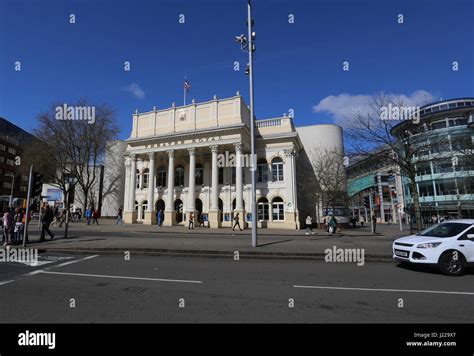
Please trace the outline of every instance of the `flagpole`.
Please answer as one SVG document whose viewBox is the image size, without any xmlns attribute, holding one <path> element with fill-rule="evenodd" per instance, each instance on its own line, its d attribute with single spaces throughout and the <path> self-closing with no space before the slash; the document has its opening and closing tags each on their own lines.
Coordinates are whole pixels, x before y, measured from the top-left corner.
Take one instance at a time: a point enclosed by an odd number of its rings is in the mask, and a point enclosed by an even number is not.
<svg viewBox="0 0 474 356">
<path fill-rule="evenodd" d="M 187 92 L 186 86 L 185 84 L 187 79 L 185 75 L 185 80 L 183 85 L 184 91 L 184 103 L 183 107 L 184 106 L 186 105 L 186 90 Z"/>
</svg>

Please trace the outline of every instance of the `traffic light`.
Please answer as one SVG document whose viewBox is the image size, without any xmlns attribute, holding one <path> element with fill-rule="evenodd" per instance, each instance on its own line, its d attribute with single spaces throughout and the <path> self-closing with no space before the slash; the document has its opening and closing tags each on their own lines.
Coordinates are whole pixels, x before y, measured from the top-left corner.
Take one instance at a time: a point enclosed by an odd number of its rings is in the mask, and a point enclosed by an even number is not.
<svg viewBox="0 0 474 356">
<path fill-rule="evenodd" d="M 367 196 L 365 197 L 364 198 L 364 207 L 366 208 L 370 208 L 370 204 L 369 197 Z"/>
<path fill-rule="evenodd" d="M 43 175 L 42 175 L 37 172 L 33 172 L 32 187 L 32 192 L 31 196 L 34 197 L 41 196 L 43 182 L 42 181 Z"/>
</svg>

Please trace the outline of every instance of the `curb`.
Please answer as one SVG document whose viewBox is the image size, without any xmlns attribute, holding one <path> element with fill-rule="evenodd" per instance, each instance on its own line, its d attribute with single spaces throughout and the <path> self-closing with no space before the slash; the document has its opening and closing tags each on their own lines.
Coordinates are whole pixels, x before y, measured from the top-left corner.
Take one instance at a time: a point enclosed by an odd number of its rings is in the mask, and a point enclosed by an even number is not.
<svg viewBox="0 0 474 356">
<path fill-rule="evenodd" d="M 130 249 L 124 248 L 104 248 L 100 249 L 94 248 L 76 248 L 72 249 L 50 248 L 45 247 L 38 249 L 42 252 L 56 252 L 76 254 L 92 253 L 99 254 L 118 254 L 122 255 L 125 250 L 138 255 L 153 256 L 191 257 L 220 258 L 234 258 L 234 251 L 190 250 L 168 249 L 146 249 L 134 248 Z M 273 252 L 265 252 L 239 251 L 239 259 L 261 259 L 284 260 L 324 260 L 325 254 L 321 253 L 295 253 Z M 365 255 L 365 261 L 374 262 L 395 262 L 391 256 L 383 255 Z"/>
</svg>

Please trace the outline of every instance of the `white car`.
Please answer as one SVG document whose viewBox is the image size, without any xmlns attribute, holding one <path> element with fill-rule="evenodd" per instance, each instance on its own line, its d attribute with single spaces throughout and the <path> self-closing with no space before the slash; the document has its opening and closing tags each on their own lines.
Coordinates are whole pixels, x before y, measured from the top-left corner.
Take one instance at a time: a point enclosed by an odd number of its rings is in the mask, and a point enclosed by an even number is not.
<svg viewBox="0 0 474 356">
<path fill-rule="evenodd" d="M 449 220 L 433 226 L 417 234 L 400 238 L 394 241 L 392 247 L 394 259 L 403 263 L 437 265 L 443 274 L 454 276 L 462 275 L 469 264 L 474 264 L 474 219 L 462 219 L 458 220 Z"/>
</svg>

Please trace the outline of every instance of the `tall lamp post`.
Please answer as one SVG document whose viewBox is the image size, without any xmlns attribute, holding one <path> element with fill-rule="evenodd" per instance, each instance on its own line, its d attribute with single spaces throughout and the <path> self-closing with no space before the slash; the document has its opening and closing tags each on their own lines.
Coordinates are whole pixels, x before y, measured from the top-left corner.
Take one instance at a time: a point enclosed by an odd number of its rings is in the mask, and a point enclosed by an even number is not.
<svg viewBox="0 0 474 356">
<path fill-rule="evenodd" d="M 71 190 L 75 185 L 77 181 L 75 177 L 71 175 L 67 175 L 65 178 L 66 186 L 66 199 L 65 197 L 66 205 L 66 212 L 65 225 L 65 229 L 64 238 L 67 238 L 68 236 L 69 214 L 70 212 L 70 206 L 69 202 L 70 198 L 70 192 Z"/>
<path fill-rule="evenodd" d="M 247 0 L 247 27 L 248 33 L 247 37 L 243 34 L 235 37 L 236 42 L 240 43 L 242 50 L 248 52 L 249 61 L 245 72 L 249 77 L 250 112 L 250 124 L 251 148 L 252 166 L 250 171 L 252 184 L 251 191 L 252 222 L 252 247 L 258 247 L 257 226 L 257 215 L 256 192 L 256 166 L 255 143 L 255 132 L 254 109 L 254 99 L 253 95 L 254 91 L 253 74 L 253 54 L 256 48 L 254 44 L 255 34 L 252 30 L 254 23 L 252 16 L 251 0 Z"/>
</svg>

